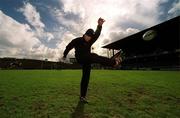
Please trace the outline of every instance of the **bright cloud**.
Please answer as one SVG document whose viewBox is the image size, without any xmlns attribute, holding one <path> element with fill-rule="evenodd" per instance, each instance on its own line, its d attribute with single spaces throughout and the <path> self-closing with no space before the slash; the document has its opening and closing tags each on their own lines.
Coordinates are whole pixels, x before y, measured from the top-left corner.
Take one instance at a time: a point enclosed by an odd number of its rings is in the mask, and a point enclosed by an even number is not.
<svg viewBox="0 0 180 118">
<path fill-rule="evenodd" d="M 25 18 L 32 27 L 33 25 L 33 29 L 34 27 L 36 31 L 36 34 L 38 37 L 46 40 L 49 41 L 54 38 L 53 34 L 52 34 L 48 32 L 44 31 L 45 25 L 41 20 L 41 18 L 39 12 L 37 12 L 36 8 L 29 3 L 24 3 L 24 6 L 18 10 L 21 12 L 22 12 L 25 17 Z"/>
<path fill-rule="evenodd" d="M 56 60 L 58 57 L 58 50 L 48 48 L 43 44 L 41 42 L 39 38 L 37 37 L 36 36 L 36 32 L 32 30 L 28 24 L 22 24 L 18 22 L 10 17 L 6 15 L 1 11 L 0 12 L 0 51 L 0 55 L 3 56 L 13 57 L 22 58 L 26 58 L 43 59 L 47 58 L 51 60 Z"/>
<path fill-rule="evenodd" d="M 24 3 L 24 6 L 18 10 L 21 12 L 22 12 L 28 22 L 34 27 L 38 29 L 39 28 L 44 28 L 45 27 L 44 23 L 41 22 L 40 14 L 38 13 L 35 7 L 34 7 L 29 3 Z"/>
<path fill-rule="evenodd" d="M 28 26 L 30 25 L 25 24 L 21 24 L 10 17 L 6 15 L 1 11 L 0 12 L 0 43 L 1 41 L 0 46 L 1 50 L 8 48 L 10 49 L 13 48 L 24 50 L 28 50 L 34 46 L 39 45 L 40 43 L 39 39 L 36 37 L 35 36 L 34 32 L 32 32 L 32 29 Z M 13 51 L 12 49 L 12 52 L 14 55 Z M 11 54 L 6 54 L 9 55 Z M 16 52 L 15 50 L 14 52 Z"/>
<path fill-rule="evenodd" d="M 25 24 L 21 24 L 18 22 L 14 20 L 10 17 L 6 15 L 1 11 L 0 12 L 0 20 L 1 18 L 0 27 L 0 31 L 1 41 L 4 41 L 5 44 L 5 41 L 7 45 L 11 46 L 18 47 L 20 46 L 28 49 L 29 48 L 35 46 L 33 45 L 38 45 L 40 43 L 38 39 L 33 35 L 35 35 L 33 31 L 32 33 L 32 29 L 28 26 L 30 25 Z M 2 46 L 3 44 L 4 43 L 0 43 Z"/>
</svg>

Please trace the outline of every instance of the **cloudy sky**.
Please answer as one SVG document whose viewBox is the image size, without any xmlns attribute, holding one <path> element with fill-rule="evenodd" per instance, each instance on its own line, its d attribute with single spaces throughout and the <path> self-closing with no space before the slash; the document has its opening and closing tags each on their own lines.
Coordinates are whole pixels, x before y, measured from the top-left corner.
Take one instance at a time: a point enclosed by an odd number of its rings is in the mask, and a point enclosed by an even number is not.
<svg viewBox="0 0 180 118">
<path fill-rule="evenodd" d="M 106 21 L 103 26 L 102 32 L 100 37 L 97 42 L 93 46 L 94 50 L 93 51 L 98 54 L 106 56 L 106 51 L 100 47 L 104 45 L 120 39 L 127 36 L 160 23 L 177 16 L 180 15 L 180 0 L 0 0 L 0 57 L 13 57 L 20 58 L 43 59 L 47 59 L 53 61 L 57 61 L 61 57 L 66 46 L 72 39 L 82 36 L 88 28 L 96 28 L 98 18 L 101 17 L 105 19 Z M 69 55 L 70 58 L 73 55 L 74 51 L 72 50 Z"/>
</svg>

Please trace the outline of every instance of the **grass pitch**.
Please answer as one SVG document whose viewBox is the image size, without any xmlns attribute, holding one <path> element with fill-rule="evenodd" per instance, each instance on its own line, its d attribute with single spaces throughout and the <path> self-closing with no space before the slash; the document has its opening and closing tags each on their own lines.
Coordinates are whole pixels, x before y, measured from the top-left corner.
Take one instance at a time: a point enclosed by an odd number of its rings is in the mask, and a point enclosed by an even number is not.
<svg viewBox="0 0 180 118">
<path fill-rule="evenodd" d="M 132 71 L 110 70 L 92 70 L 88 93 L 87 97 L 90 103 L 88 104 L 79 104 L 79 87 L 81 76 L 81 70 L 0 70 L 0 117 L 3 118 L 136 118 L 180 118 L 180 72 L 176 71 Z"/>
</svg>

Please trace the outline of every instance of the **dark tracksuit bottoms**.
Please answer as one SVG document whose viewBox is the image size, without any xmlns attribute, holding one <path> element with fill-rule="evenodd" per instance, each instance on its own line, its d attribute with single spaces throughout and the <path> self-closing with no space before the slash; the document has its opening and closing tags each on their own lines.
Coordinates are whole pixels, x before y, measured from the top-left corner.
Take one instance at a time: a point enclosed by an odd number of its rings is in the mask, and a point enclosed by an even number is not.
<svg viewBox="0 0 180 118">
<path fill-rule="evenodd" d="M 98 63 L 105 66 L 113 66 L 115 64 L 115 60 L 110 59 L 102 56 L 100 56 L 94 53 L 91 53 L 88 57 L 87 59 L 83 60 L 78 60 L 78 61 L 82 66 L 82 74 L 81 85 L 80 94 L 81 92 L 81 97 L 86 97 L 88 85 L 89 83 L 90 74 L 91 70 L 91 64 L 94 63 Z"/>
</svg>

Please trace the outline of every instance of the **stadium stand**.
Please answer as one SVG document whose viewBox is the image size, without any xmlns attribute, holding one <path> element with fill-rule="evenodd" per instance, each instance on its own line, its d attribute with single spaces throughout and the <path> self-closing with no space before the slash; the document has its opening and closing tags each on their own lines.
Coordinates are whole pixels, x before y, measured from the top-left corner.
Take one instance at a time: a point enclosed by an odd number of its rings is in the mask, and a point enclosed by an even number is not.
<svg viewBox="0 0 180 118">
<path fill-rule="evenodd" d="M 179 70 L 180 68 L 180 20 L 180 16 L 174 18 L 162 23 L 144 30 L 132 35 L 119 40 L 104 46 L 102 47 L 113 51 L 113 55 L 115 50 L 123 50 L 126 56 L 126 58 L 122 64 L 121 69 L 145 69 L 166 70 Z M 146 32 L 148 32 L 151 31 L 155 32 L 154 37 L 153 39 L 148 41 L 143 39 L 144 36 Z M 148 36 L 151 37 L 153 36 Z"/>
</svg>

